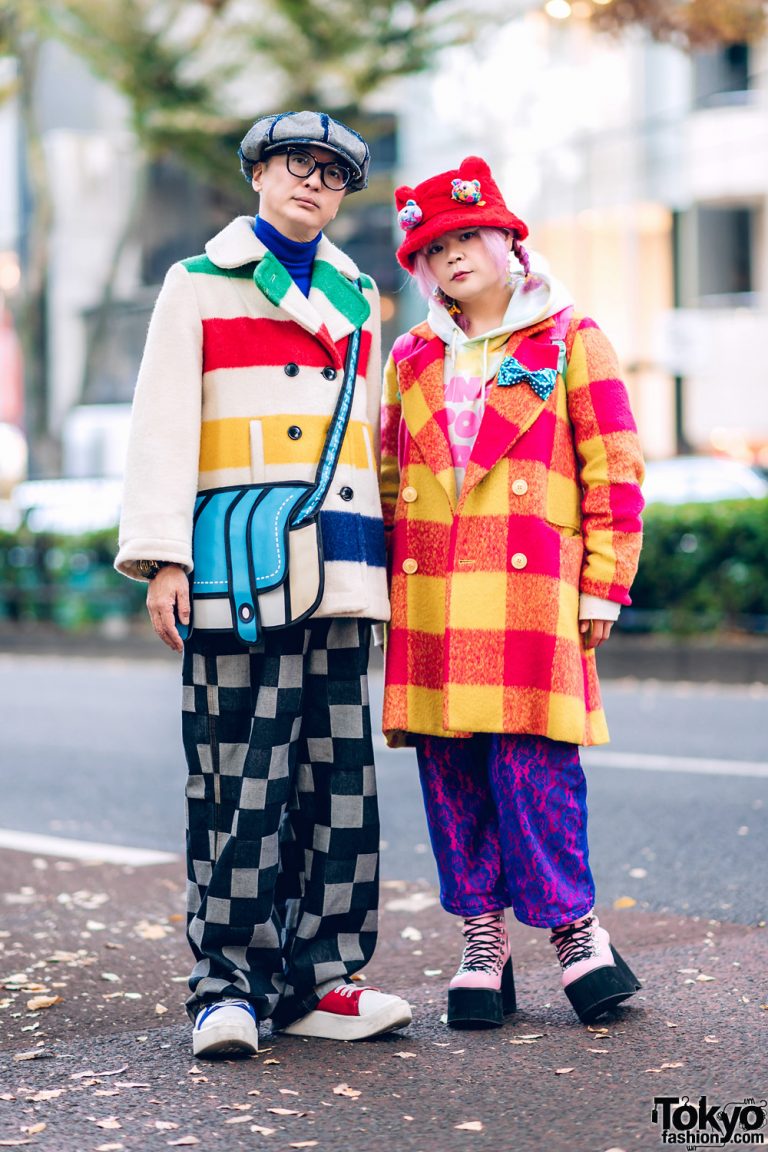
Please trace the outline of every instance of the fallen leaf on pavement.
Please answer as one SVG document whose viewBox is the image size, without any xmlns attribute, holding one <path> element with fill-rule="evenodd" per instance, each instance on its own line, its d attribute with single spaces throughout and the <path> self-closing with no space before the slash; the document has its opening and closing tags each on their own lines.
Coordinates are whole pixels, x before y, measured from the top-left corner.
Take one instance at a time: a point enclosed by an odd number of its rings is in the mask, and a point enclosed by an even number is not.
<svg viewBox="0 0 768 1152">
<path fill-rule="evenodd" d="M 352 1088 L 347 1083 L 340 1083 L 333 1088 L 333 1093 L 336 1095 L 352 1098 L 357 1098 L 362 1094 L 360 1090 Z"/>
<path fill-rule="evenodd" d="M 123 1152 L 124 1145 L 120 1143 L 110 1143 L 97 1146 L 96 1152 Z"/>
<path fill-rule="evenodd" d="M 31 1011 L 36 1011 L 49 1008 L 63 1001 L 62 996 L 37 996 L 27 1001 L 27 1009 Z"/>
<path fill-rule="evenodd" d="M 393 1058 L 408 1059 L 416 1058 L 416 1053 L 404 1051 L 392 1054 Z"/>
<path fill-rule="evenodd" d="M 47 1126 L 46 1122 L 40 1122 L 30 1126 L 22 1128 L 23 1133 L 26 1135 L 36 1135 L 46 1130 Z"/>
<path fill-rule="evenodd" d="M 225 1124 L 230 1125 L 246 1123 L 250 1123 L 253 1118 L 248 1115 L 244 1115 L 240 1116 L 235 1116 L 230 1118 L 225 1121 Z"/>
<path fill-rule="evenodd" d="M 141 1082 L 133 1082 L 129 1081 L 127 1082 L 116 1082 L 115 1087 L 119 1089 L 134 1089 L 138 1088 L 145 1089 L 152 1087 L 152 1084 Z"/>
<path fill-rule="evenodd" d="M 97 1127 L 108 1130 L 115 1130 L 123 1128 L 121 1124 L 115 1117 L 110 1117 L 104 1119 L 95 1121 Z"/>
<path fill-rule="evenodd" d="M 288 1147 L 297 1148 L 306 1148 L 313 1147 L 317 1146 L 319 1142 L 316 1140 L 310 1140 L 312 1141 L 307 1141 L 291 1143 Z"/>
<path fill-rule="evenodd" d="M 476 1131 L 478 1132 L 483 1130 L 483 1124 L 479 1121 L 471 1121 L 460 1124 L 454 1126 L 455 1130 Z"/>
<path fill-rule="evenodd" d="M 2 1139 L 0 1142 L 0 1147 L 16 1147 L 34 1144 L 34 1141 L 27 1139 L 7 1139 L 9 1140 Z"/>
<path fill-rule="evenodd" d="M 705 974 L 701 972 L 696 978 L 696 982 L 713 982 L 716 978 Z"/>
<path fill-rule="evenodd" d="M 301 1116 L 306 1114 L 299 1111 L 276 1107 L 267 1109 L 268 1112 L 278 1115 L 285 1116 Z"/>
<path fill-rule="evenodd" d="M 253 1133 L 264 1135 L 273 1135 L 276 1131 L 275 1129 L 264 1127 L 258 1125 L 254 1125 L 249 1129 Z"/>
<path fill-rule="evenodd" d="M 664 1062 L 658 1067 L 645 1069 L 645 1073 L 658 1073 L 664 1070 L 678 1068 L 685 1066 L 683 1062 Z"/>
<path fill-rule="evenodd" d="M 155 940 L 164 939 L 166 935 L 170 934 L 172 930 L 165 925 L 161 924 L 153 923 L 143 920 L 133 927 L 134 932 L 142 938 L 146 940 Z"/>
<path fill-rule="evenodd" d="M 611 1053 L 609 1049 L 595 1048 L 588 1048 L 587 1051 L 591 1053 L 600 1054 L 607 1054 Z"/>
<path fill-rule="evenodd" d="M 637 902 L 634 898 L 627 896 L 623 896 L 613 901 L 613 908 L 617 910 L 627 909 L 636 906 Z"/>
<path fill-rule="evenodd" d="M 281 1061 L 271 1058 L 264 1061 L 264 1065 L 279 1065 Z"/>
<path fill-rule="evenodd" d="M 590 1025 L 587 1027 L 587 1031 L 592 1034 L 599 1035 L 608 1035 L 609 1031 L 608 1027 L 594 1027 Z"/>
<path fill-rule="evenodd" d="M 704 1036 L 704 1042 L 710 1044 L 718 1044 L 719 1042 L 718 1038 L 711 1036 Z"/>
<path fill-rule="evenodd" d="M 190 1135 L 189 1136 L 185 1136 L 177 1140 L 169 1141 L 167 1142 L 168 1146 L 188 1146 L 197 1145 L 201 1142 L 195 1137 Z"/>
<path fill-rule="evenodd" d="M 297 1096 L 300 1094 L 296 1091 L 288 1089 L 280 1089 L 279 1093 L 284 1095 Z M 253 1107 L 250 1105 L 243 1105 L 239 1107 L 248 1108 Z"/>
<path fill-rule="evenodd" d="M 42 1048 L 15 1054 L 13 1058 L 15 1062 L 20 1062 L 41 1059 L 53 1058 L 51 1052 L 50 1054 Z"/>
<path fill-rule="evenodd" d="M 179 1124 L 172 1122 L 158 1120 L 153 1123 L 156 1130 L 163 1131 L 177 1130 L 179 1128 Z"/>
<path fill-rule="evenodd" d="M 408 926 L 401 931 L 401 938 L 416 942 L 421 941 L 423 937 L 421 931 L 415 927 L 411 926 Z"/>
<path fill-rule="evenodd" d="M 167 1007 L 160 1003 L 155 1004 L 155 1015 L 162 1015 L 168 1012 Z"/>
<path fill-rule="evenodd" d="M 559 1075 L 563 1075 L 568 1074 L 574 1071 L 574 1067 L 564 1067 L 555 1070 L 555 1074 Z"/>
<path fill-rule="evenodd" d="M 432 977 L 433 976 L 438 976 L 443 974 L 443 970 L 438 968 L 439 969 L 428 969 L 424 970 L 424 975 Z"/>
<path fill-rule="evenodd" d="M 25 1098 L 27 1101 L 34 1102 L 39 1102 L 54 1099 L 63 1094 L 64 1089 L 52 1089 L 50 1090 L 41 1090 Z"/>
<path fill-rule="evenodd" d="M 108 982 L 119 982 L 121 979 L 121 977 L 115 973 L 105 972 L 101 974 L 101 979 Z"/>
</svg>

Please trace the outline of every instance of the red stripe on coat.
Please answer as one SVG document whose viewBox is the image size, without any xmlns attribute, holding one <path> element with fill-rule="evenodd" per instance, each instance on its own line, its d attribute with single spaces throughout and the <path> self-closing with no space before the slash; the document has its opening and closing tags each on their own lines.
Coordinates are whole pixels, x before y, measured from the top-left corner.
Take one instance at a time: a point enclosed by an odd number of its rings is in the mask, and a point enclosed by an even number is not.
<svg viewBox="0 0 768 1152">
<path fill-rule="evenodd" d="M 321 368 L 327 366 L 338 368 L 344 363 L 348 341 L 348 336 L 336 343 L 338 358 L 334 364 L 327 349 L 319 339 L 293 320 L 280 321 L 260 318 L 238 317 L 230 319 L 213 318 L 203 320 L 203 371 L 208 372 L 224 368 L 242 368 L 258 366 L 281 366 L 293 361 L 300 366 Z M 362 331 L 358 372 L 365 376 L 371 345 L 371 332 Z"/>
</svg>

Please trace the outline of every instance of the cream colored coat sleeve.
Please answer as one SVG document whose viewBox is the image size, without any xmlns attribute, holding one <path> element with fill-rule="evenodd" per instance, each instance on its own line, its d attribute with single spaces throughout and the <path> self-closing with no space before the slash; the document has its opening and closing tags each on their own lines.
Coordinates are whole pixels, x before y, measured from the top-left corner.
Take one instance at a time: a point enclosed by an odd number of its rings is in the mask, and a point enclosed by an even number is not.
<svg viewBox="0 0 768 1152">
<path fill-rule="evenodd" d="M 154 308 L 135 393 L 127 455 L 123 501 L 116 568 L 129 577 L 140 579 L 134 563 L 141 558 L 180 563 L 188 573 L 192 568 L 192 520 L 198 481 L 202 392 L 202 325 L 192 277 L 179 263 L 170 268 Z"/>
</svg>

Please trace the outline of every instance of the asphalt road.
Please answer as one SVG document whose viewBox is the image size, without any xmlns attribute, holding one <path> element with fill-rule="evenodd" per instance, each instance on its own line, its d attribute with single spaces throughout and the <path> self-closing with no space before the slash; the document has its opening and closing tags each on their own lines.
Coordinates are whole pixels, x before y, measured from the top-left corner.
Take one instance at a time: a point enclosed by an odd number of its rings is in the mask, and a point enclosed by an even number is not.
<svg viewBox="0 0 768 1152">
<path fill-rule="evenodd" d="M 718 917 L 746 925 L 768 919 L 764 879 L 768 868 L 768 687 L 673 684 L 624 680 L 603 684 L 612 737 L 610 747 L 585 753 L 589 785 L 591 856 L 601 904 L 627 895 L 649 910 Z M 177 852 L 183 844 L 182 797 L 185 771 L 180 742 L 178 668 L 173 661 L 0 655 L 0 785 L 2 797 L 0 829 Z M 382 878 L 435 881 L 413 752 L 387 750 L 380 741 L 376 749 L 383 829 Z M 380 713 L 381 673 L 375 659 L 370 681 L 373 715 Z"/>
<path fill-rule="evenodd" d="M 587 755 L 593 856 L 601 919 L 644 984 L 631 1005 L 589 1030 L 579 1024 L 563 996 L 547 933 L 509 920 L 519 1008 L 498 1032 L 455 1033 L 444 1026 L 445 985 L 460 956 L 458 924 L 438 907 L 413 755 L 377 749 L 384 838 L 379 946 L 365 974 L 370 982 L 409 997 L 415 1020 L 405 1032 L 358 1045 L 303 1041 L 262 1032 L 261 1052 L 251 1060 L 210 1064 L 192 1061 L 183 1003 L 190 960 L 183 924 L 184 868 L 178 856 L 154 863 L 111 860 L 101 845 L 180 851 L 184 770 L 178 732 L 178 670 L 172 661 L 0 656 L 0 1145 L 49 1152 L 151 1152 L 196 1145 L 202 1152 L 313 1149 L 322 1152 L 650 1152 L 663 1146 L 653 1100 L 680 1096 L 733 1110 L 744 1098 L 764 1099 L 768 1063 L 765 1041 L 765 890 L 768 772 L 765 717 L 768 689 L 621 681 L 604 685 L 614 743 Z M 375 670 L 371 680 L 374 713 L 379 708 L 381 677 Z"/>
</svg>

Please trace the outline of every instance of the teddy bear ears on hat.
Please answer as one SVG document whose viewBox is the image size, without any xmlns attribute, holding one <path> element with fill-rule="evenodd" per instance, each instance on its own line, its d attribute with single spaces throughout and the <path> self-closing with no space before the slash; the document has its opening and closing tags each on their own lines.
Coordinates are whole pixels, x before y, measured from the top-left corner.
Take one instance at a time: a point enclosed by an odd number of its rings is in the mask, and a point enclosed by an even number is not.
<svg viewBox="0 0 768 1152">
<path fill-rule="evenodd" d="M 483 158 L 476 156 L 469 156 L 462 161 L 457 171 L 458 178 L 463 181 L 479 180 L 482 188 L 482 182 L 492 180 L 491 170 L 488 164 Z M 398 211 L 405 209 L 409 201 L 416 203 L 418 189 L 403 185 L 395 190 L 395 200 Z"/>
</svg>

